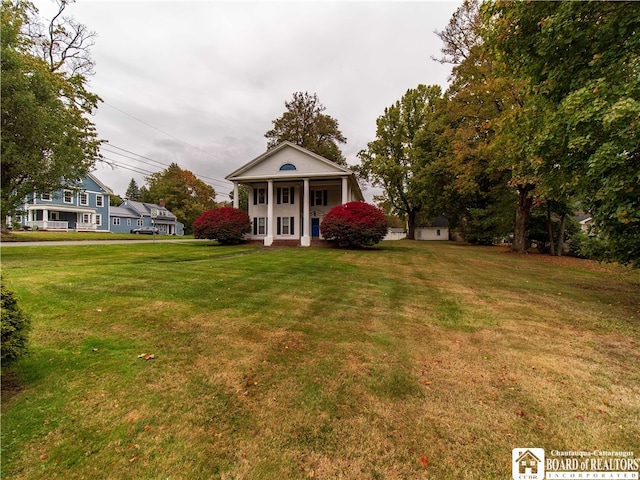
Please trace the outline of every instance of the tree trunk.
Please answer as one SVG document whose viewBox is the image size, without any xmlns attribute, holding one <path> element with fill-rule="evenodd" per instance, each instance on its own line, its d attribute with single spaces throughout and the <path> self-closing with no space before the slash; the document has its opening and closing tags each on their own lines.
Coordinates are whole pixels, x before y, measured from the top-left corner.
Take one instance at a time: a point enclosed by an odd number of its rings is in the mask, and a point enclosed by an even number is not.
<svg viewBox="0 0 640 480">
<path fill-rule="evenodd" d="M 534 189 L 534 185 L 529 184 L 525 185 L 517 185 L 518 195 L 518 202 L 514 232 L 514 236 L 511 251 L 519 253 L 526 253 L 526 229 L 531 207 L 533 202 L 533 197 L 528 194 Z"/>
<path fill-rule="evenodd" d="M 557 253 L 558 257 L 563 255 L 564 247 L 564 237 L 566 225 L 566 214 L 563 214 L 561 218 L 561 222 L 560 226 L 558 242 Z"/>
<path fill-rule="evenodd" d="M 407 218 L 407 230 L 408 228 L 407 237 L 408 239 L 415 240 L 415 236 L 416 216 L 416 211 L 412 210 L 411 209 L 408 213 Z"/>
<path fill-rule="evenodd" d="M 553 226 L 551 216 L 551 210 L 549 204 L 547 204 L 547 223 L 548 233 L 550 248 L 550 253 L 553 257 L 554 256 L 556 255 L 555 250 L 555 242 L 553 232 Z"/>
</svg>

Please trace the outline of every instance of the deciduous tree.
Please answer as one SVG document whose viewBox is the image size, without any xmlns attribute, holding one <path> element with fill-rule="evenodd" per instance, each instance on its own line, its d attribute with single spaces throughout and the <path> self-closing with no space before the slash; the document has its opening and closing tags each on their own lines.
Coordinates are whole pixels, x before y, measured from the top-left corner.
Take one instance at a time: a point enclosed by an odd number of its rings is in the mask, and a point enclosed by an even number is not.
<svg viewBox="0 0 640 480">
<path fill-rule="evenodd" d="M 141 190 L 141 201 L 157 204 L 160 199 L 164 199 L 167 207 L 185 226 L 185 231 L 189 233 L 194 222 L 203 212 L 216 207 L 216 194 L 215 189 L 196 177 L 191 171 L 181 169 L 176 163 L 172 163 L 167 169 L 147 177 L 148 188 Z"/>
<path fill-rule="evenodd" d="M 86 70 L 72 66 L 77 57 L 69 50 L 74 40 L 67 35 L 66 24 L 58 15 L 49 26 L 52 37 L 48 62 L 39 56 L 45 44 L 42 36 L 32 34 L 40 28 L 36 9 L 29 3 L 4 1 L 2 5 L 1 49 L 2 79 L 1 85 L 2 107 L 1 210 L 3 225 L 5 217 L 14 213 L 26 195 L 35 192 L 51 192 L 74 184 L 87 174 L 100 156 L 98 150 L 100 144 L 95 127 L 88 117 L 95 110 L 100 99 L 86 88 Z M 60 5 L 60 15 L 67 3 L 63 1 Z M 90 59 L 86 47 L 82 52 Z"/>
<path fill-rule="evenodd" d="M 362 178 L 383 189 L 383 194 L 379 199 L 393 206 L 393 213 L 406 217 L 408 225 L 408 238 L 413 239 L 417 215 L 425 206 L 425 181 L 428 177 L 423 173 L 426 166 L 438 158 L 436 143 L 429 143 L 430 135 L 424 130 L 437 121 L 437 105 L 441 100 L 442 93 L 439 86 L 418 85 L 415 89 L 409 89 L 402 98 L 390 107 L 385 108 L 384 114 L 377 119 L 376 139 L 367 144 L 367 148 L 358 154 L 362 164 L 354 168 Z"/>
<path fill-rule="evenodd" d="M 285 102 L 286 110 L 281 117 L 273 121 L 273 128 L 264 134 L 268 141 L 267 147 L 271 148 L 284 141 L 288 141 L 300 146 L 334 162 L 341 165 L 346 166 L 346 161 L 338 145 L 346 143 L 346 139 L 339 129 L 338 121 L 332 117 L 323 113 L 326 109 L 315 93 L 312 95 L 306 92 L 295 92 L 291 101 Z"/>
<path fill-rule="evenodd" d="M 546 161 L 547 172 L 574 180 L 583 207 L 591 213 L 599 232 L 608 242 L 612 257 L 625 262 L 636 262 L 640 255 L 640 103 L 640 20 L 636 3 L 631 2 L 497 2 L 488 6 L 487 13 L 493 26 L 487 37 L 508 73 L 525 81 L 540 106 L 543 102 L 554 115 L 544 115 L 544 110 L 536 109 L 546 135 L 540 141 L 531 143 L 539 157 Z M 551 149 L 566 153 L 559 158 L 549 159 Z"/>
</svg>

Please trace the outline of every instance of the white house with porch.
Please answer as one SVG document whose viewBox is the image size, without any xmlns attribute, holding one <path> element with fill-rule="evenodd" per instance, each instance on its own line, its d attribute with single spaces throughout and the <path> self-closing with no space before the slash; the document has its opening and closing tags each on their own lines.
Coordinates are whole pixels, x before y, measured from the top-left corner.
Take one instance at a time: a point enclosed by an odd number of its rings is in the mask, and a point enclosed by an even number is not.
<svg viewBox="0 0 640 480">
<path fill-rule="evenodd" d="M 322 239 L 320 224 L 325 215 L 335 206 L 353 201 L 364 201 L 363 195 L 352 171 L 308 150 L 289 142 L 284 142 L 252 160 L 226 177 L 234 186 L 234 207 L 239 208 L 239 184 L 249 189 L 249 203 L 248 214 L 252 221 L 252 231 L 248 238 L 255 240 L 263 240 L 265 246 L 271 246 L 275 241 L 282 240 L 297 241 L 302 246 L 311 246 L 311 239 Z"/>
</svg>

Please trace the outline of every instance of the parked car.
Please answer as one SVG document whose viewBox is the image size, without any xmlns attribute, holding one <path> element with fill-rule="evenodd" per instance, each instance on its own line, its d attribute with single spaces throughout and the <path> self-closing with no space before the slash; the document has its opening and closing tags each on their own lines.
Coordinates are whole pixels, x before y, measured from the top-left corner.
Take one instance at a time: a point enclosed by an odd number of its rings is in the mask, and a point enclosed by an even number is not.
<svg viewBox="0 0 640 480">
<path fill-rule="evenodd" d="M 159 229 L 156 227 L 144 226 L 146 227 L 141 227 L 133 229 L 130 230 L 130 233 L 135 234 L 159 234 Z"/>
</svg>

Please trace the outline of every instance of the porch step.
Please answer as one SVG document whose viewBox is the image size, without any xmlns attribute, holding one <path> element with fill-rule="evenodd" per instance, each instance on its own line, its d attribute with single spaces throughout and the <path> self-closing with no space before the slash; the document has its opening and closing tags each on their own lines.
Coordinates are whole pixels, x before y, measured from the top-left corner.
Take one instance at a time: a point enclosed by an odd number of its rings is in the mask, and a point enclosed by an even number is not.
<svg viewBox="0 0 640 480">
<path fill-rule="evenodd" d="M 275 239 L 277 240 L 274 240 L 271 246 L 274 247 L 296 247 L 300 246 L 300 240 L 281 240 Z"/>
</svg>

